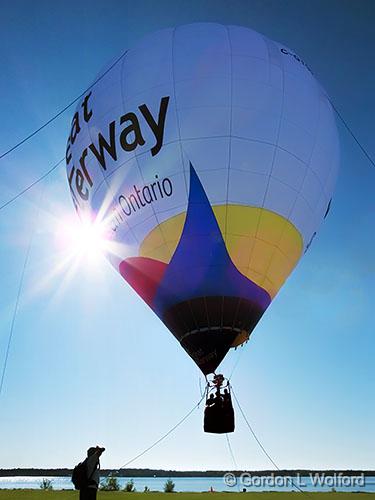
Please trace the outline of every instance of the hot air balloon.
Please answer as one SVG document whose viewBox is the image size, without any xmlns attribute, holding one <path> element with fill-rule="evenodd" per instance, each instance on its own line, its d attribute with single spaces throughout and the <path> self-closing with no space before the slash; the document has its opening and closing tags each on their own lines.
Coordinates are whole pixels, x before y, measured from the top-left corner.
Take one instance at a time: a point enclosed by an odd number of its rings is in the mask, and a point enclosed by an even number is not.
<svg viewBox="0 0 375 500">
<path fill-rule="evenodd" d="M 214 373 L 230 348 L 245 343 L 274 297 L 309 246 L 329 209 L 339 164 L 339 145 L 334 116 L 329 98 L 303 60 L 288 48 L 248 28 L 207 23 L 198 23 L 162 30 L 147 37 L 125 53 L 120 61 L 105 68 L 77 106 L 67 144 L 66 159 L 69 186 L 77 212 L 106 224 L 111 244 L 107 256 L 113 266 L 160 318 L 205 375 Z M 217 398 L 222 398 L 222 378 L 216 374 L 214 384 Z M 223 432 L 218 425 L 212 432 Z"/>
</svg>

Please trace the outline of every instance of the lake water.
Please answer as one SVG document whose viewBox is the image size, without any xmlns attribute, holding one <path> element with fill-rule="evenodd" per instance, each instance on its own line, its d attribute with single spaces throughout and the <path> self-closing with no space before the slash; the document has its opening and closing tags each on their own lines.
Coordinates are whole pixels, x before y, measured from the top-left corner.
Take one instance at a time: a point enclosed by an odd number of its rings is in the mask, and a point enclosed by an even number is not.
<svg viewBox="0 0 375 500">
<path fill-rule="evenodd" d="M 251 478 L 245 475 L 242 479 L 237 478 L 236 484 L 230 486 L 233 482 L 233 477 L 229 476 L 226 481 L 220 477 L 177 477 L 171 478 L 175 484 L 175 491 L 186 492 L 197 492 L 208 491 L 211 487 L 216 491 L 242 491 L 245 486 L 247 491 L 289 491 L 297 489 L 286 478 L 275 474 L 275 476 L 255 476 Z M 330 491 L 333 487 L 338 491 L 352 491 L 375 492 L 375 476 L 368 477 L 358 476 L 353 477 L 347 476 L 333 476 L 327 475 L 318 477 L 313 475 L 312 477 L 306 476 L 292 476 L 293 483 L 304 491 Z M 19 476 L 21 477 L 0 477 L 0 489 L 10 489 L 17 488 L 38 489 L 43 477 Z M 152 491 L 163 491 L 165 482 L 168 478 L 153 477 L 134 478 L 134 483 L 137 491 L 143 491 L 146 485 Z M 69 477 L 48 477 L 52 482 L 53 488 L 57 490 L 74 488 Z M 122 488 L 130 478 L 118 478 Z"/>
</svg>

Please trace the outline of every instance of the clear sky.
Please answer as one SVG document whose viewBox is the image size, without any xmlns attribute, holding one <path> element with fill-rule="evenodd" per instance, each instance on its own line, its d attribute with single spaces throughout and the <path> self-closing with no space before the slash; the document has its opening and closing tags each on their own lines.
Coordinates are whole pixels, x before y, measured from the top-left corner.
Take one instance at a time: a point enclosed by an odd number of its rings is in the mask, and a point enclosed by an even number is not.
<svg viewBox="0 0 375 500">
<path fill-rule="evenodd" d="M 173 426 L 200 398 L 200 372 L 165 327 L 103 259 L 93 264 L 64 264 L 67 249 L 58 236 L 62 222 L 75 216 L 62 166 L 46 182 L 0 213 L 0 368 L 3 361 L 19 279 L 29 238 L 36 226 L 0 404 L 0 467 L 43 466 L 72 466 L 81 459 L 87 446 L 98 443 L 107 447 L 101 466 L 118 468 Z M 229 354 L 222 368 L 229 374 L 238 360 L 232 380 L 237 396 L 267 450 L 281 468 L 374 468 L 375 422 L 374 373 L 375 344 L 374 329 L 375 263 L 374 259 L 375 171 L 340 125 L 342 155 L 341 170 L 331 212 L 310 249 L 270 307 L 246 347 Z M 325 0 L 250 0 L 68 1 L 64 2 L 5 0 L 2 4 L 0 24 L 0 153 L 52 116 L 87 87 L 102 66 L 150 31 L 200 20 L 248 26 L 290 46 L 307 62 L 368 151 L 374 156 L 375 68 L 373 62 L 375 47 L 375 5 L 373 1 Z M 132 465 L 138 467 L 185 469 L 233 469 L 225 437 L 202 433 L 202 407 L 169 438 Z M 36 137 L 0 162 L 0 205 L 63 157 L 72 108 Z M 265 469 L 271 466 L 254 442 L 237 411 L 237 432 L 230 437 L 239 468 Z"/>
</svg>

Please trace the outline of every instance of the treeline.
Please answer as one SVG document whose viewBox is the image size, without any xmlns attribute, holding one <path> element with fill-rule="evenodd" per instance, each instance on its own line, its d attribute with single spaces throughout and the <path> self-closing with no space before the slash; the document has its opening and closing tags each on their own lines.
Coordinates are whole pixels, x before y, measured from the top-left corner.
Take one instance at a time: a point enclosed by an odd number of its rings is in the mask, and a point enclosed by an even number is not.
<svg viewBox="0 0 375 500">
<path fill-rule="evenodd" d="M 132 478 L 139 477 L 158 477 L 162 478 L 177 477 L 222 477 L 227 471 L 210 470 L 202 471 L 183 471 L 156 469 L 127 468 L 118 470 L 108 469 L 101 469 L 101 475 L 105 476 L 111 473 L 119 477 L 128 477 Z M 245 472 L 255 476 L 268 476 L 272 474 L 279 476 L 289 476 L 296 475 L 307 476 L 310 474 L 324 474 L 328 476 L 341 473 L 346 476 L 356 476 L 362 474 L 366 476 L 375 476 L 375 470 L 312 470 L 297 469 L 293 470 L 282 470 L 278 471 L 272 470 L 250 471 L 235 471 L 231 470 L 237 477 Z M 49 476 L 62 477 L 71 476 L 73 469 L 65 468 L 50 469 L 44 468 L 15 468 L 13 469 L 0 469 L 0 477 L 15 476 Z"/>
</svg>

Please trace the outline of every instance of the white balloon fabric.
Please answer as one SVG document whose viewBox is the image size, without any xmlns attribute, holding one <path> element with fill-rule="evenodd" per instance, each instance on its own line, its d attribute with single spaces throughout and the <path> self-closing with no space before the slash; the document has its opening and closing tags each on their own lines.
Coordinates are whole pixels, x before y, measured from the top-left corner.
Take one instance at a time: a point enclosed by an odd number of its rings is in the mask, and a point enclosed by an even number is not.
<svg viewBox="0 0 375 500">
<path fill-rule="evenodd" d="M 147 37 L 132 49 L 90 89 L 77 108 L 68 141 L 66 157 L 69 185 L 77 210 L 108 226 L 111 245 L 108 257 L 112 264 L 160 317 L 205 374 L 214 371 L 230 347 L 246 340 L 273 298 L 310 244 L 320 224 L 328 212 L 338 170 L 339 146 L 334 116 L 328 97 L 306 64 L 290 49 L 248 28 L 207 23 L 198 23 L 160 31 Z"/>
</svg>

